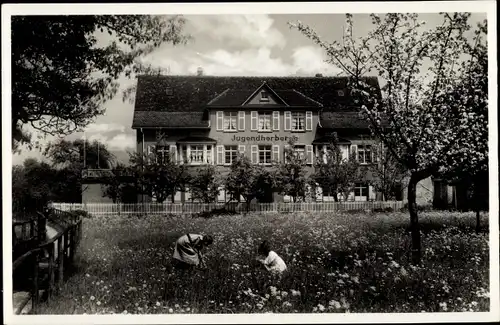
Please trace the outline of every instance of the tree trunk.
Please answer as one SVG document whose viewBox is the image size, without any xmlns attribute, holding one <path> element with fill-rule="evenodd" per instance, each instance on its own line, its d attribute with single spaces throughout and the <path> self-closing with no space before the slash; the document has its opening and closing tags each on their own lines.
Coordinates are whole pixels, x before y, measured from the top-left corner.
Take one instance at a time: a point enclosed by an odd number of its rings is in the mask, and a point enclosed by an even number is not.
<svg viewBox="0 0 500 325">
<path fill-rule="evenodd" d="M 417 183 L 421 180 L 414 174 L 412 174 L 409 181 L 408 190 L 408 205 L 410 216 L 410 225 L 412 241 L 411 250 L 412 248 L 412 263 L 415 265 L 419 264 L 421 259 L 421 242 L 420 229 L 418 219 L 418 214 L 416 200 L 416 189 Z"/>
<path fill-rule="evenodd" d="M 477 234 L 478 233 L 480 232 L 480 212 L 478 207 L 476 210 L 476 226 L 475 230 Z"/>
</svg>

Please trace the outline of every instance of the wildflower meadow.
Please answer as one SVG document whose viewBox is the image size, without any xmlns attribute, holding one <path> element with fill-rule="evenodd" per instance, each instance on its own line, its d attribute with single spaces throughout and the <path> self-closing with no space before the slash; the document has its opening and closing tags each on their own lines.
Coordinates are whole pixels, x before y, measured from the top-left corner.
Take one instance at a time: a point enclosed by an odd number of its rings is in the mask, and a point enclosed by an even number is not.
<svg viewBox="0 0 500 325">
<path fill-rule="evenodd" d="M 200 218 L 169 216 L 94 217 L 84 219 L 83 239 L 76 258 L 77 269 L 65 284 L 60 295 L 40 308 L 41 314 L 118 314 L 219 313 L 251 313 L 418 312 L 489 311 L 489 248 L 487 231 L 478 234 L 474 232 L 474 215 L 470 213 L 432 212 L 421 212 L 423 254 L 422 265 L 411 266 L 409 222 L 407 213 L 398 213 L 292 214 L 254 214 Z M 188 232 L 212 234 L 215 242 L 205 252 L 208 270 L 195 272 L 192 276 L 181 276 L 172 270 L 171 261 L 175 239 Z M 272 247 L 287 263 L 288 269 L 281 279 L 271 278 L 262 267 L 254 262 L 258 245 L 264 239 L 270 240 Z M 487 230 L 488 215 L 484 214 L 482 223 Z"/>
</svg>

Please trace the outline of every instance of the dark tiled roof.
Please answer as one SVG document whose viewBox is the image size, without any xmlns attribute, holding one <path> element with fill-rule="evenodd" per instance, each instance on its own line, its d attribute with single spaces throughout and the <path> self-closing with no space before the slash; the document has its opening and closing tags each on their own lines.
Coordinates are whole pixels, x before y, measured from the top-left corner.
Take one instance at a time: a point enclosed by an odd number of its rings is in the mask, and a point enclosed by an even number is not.
<svg viewBox="0 0 500 325">
<path fill-rule="evenodd" d="M 190 137 L 183 138 L 177 141 L 179 143 L 188 143 L 199 142 L 216 143 L 216 140 L 213 139 L 209 137 L 195 136 L 188 136 Z"/>
<path fill-rule="evenodd" d="M 149 127 L 166 127 L 164 128 L 173 127 L 208 127 L 208 120 L 204 120 L 204 111 L 194 112 L 177 112 L 169 111 L 171 112 L 163 111 L 135 111 L 134 114 L 132 128 Z"/>
<path fill-rule="evenodd" d="M 261 86 L 265 82 L 273 90 L 295 90 L 323 104 L 325 109 L 334 111 L 352 105 L 347 89 L 348 77 L 229 77 L 207 76 L 139 76 L 138 81 L 135 107 L 135 111 L 183 111 L 188 112 L 203 111 L 208 103 L 215 97 L 228 89 L 247 90 L 251 93 Z M 379 89 L 377 77 L 368 77 L 365 81 Z M 337 90 L 344 90 L 345 96 L 339 96 Z M 172 88 L 172 95 L 167 95 L 167 88 Z"/>
<path fill-rule="evenodd" d="M 226 97 L 233 103 L 239 102 L 244 97 L 243 101 L 265 82 L 272 89 L 277 92 L 282 89 L 283 100 L 292 102 L 299 106 L 304 104 L 311 105 L 311 100 L 323 104 L 323 111 L 330 112 L 353 111 L 355 108 L 347 90 L 348 77 L 236 77 L 202 76 L 139 76 L 138 80 L 133 127 L 176 126 L 208 126 L 208 122 L 204 122 L 202 113 L 206 108 L 208 103 L 219 95 L 221 99 Z M 366 82 L 379 89 L 377 77 L 367 77 Z M 181 112 L 191 113 L 200 112 L 196 117 L 179 117 Z M 156 117 L 140 112 L 170 112 Z M 229 94 L 220 95 L 229 89 L 236 91 L 231 100 Z M 340 97 L 337 90 L 342 90 L 345 95 Z M 296 93 L 292 94 L 292 89 L 299 92 L 305 96 Z M 167 95 L 167 89 L 172 91 Z M 327 125 L 330 123 L 325 120 Z"/>
<path fill-rule="evenodd" d="M 330 143 L 331 139 L 331 137 L 327 136 L 323 136 L 323 137 L 316 139 L 311 143 L 314 144 L 325 144 Z M 352 141 L 343 138 L 339 138 L 337 139 L 339 144 L 350 144 L 351 142 Z"/>
<path fill-rule="evenodd" d="M 251 90 L 244 90 L 228 89 L 213 99 L 207 106 L 238 106 L 242 105 L 245 100 L 251 95 L 252 95 L 255 89 Z"/>
<path fill-rule="evenodd" d="M 294 89 L 291 90 L 276 90 L 275 92 L 290 106 L 305 106 L 320 107 L 323 105 L 300 92 Z"/>
<path fill-rule="evenodd" d="M 322 112 L 320 116 L 320 124 L 322 128 L 333 129 L 364 129 L 369 127 L 369 121 L 360 116 L 360 112 L 354 112 Z M 384 124 L 387 125 L 387 121 L 383 121 Z"/>
</svg>

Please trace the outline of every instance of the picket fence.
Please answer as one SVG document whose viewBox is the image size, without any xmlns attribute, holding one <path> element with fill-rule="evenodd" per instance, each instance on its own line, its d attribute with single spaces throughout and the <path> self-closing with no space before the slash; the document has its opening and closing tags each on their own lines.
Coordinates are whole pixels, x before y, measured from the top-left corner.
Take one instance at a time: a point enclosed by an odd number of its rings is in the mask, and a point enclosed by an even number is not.
<svg viewBox="0 0 500 325">
<path fill-rule="evenodd" d="M 251 203 L 249 207 L 244 203 L 231 202 L 229 203 L 214 203 L 210 204 L 198 203 L 138 203 L 134 204 L 110 203 L 52 203 L 52 207 L 64 211 L 79 210 L 83 210 L 93 215 L 120 215 L 143 214 L 155 214 L 159 215 L 168 214 L 192 214 L 212 211 L 216 209 L 223 209 L 237 213 L 252 212 L 272 213 L 275 212 L 331 212 L 361 210 L 369 210 L 389 208 L 395 211 L 400 209 L 404 206 L 402 201 L 355 201 L 353 202 L 323 202 L 319 203 L 315 202 L 281 203 Z"/>
</svg>

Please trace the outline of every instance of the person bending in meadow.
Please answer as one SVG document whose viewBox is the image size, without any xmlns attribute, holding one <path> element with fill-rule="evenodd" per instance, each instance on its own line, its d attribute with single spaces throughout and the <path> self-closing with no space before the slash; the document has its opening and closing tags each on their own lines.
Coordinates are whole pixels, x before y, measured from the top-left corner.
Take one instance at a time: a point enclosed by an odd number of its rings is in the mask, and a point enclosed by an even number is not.
<svg viewBox="0 0 500 325">
<path fill-rule="evenodd" d="M 259 256 L 255 259 L 263 264 L 266 269 L 274 275 L 280 275 L 288 268 L 283 260 L 277 253 L 272 250 L 268 241 L 263 241 L 259 247 L 258 252 Z"/>
<path fill-rule="evenodd" d="M 191 234 L 187 234 L 182 236 L 177 240 L 175 245 L 172 263 L 175 269 L 182 270 L 194 270 L 195 268 L 206 269 L 206 265 L 203 258 L 202 249 L 212 244 L 213 240 L 212 236 L 208 235 Z"/>
</svg>

